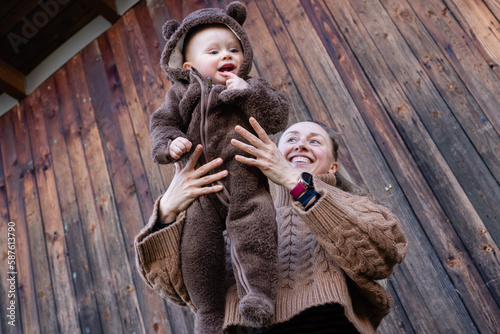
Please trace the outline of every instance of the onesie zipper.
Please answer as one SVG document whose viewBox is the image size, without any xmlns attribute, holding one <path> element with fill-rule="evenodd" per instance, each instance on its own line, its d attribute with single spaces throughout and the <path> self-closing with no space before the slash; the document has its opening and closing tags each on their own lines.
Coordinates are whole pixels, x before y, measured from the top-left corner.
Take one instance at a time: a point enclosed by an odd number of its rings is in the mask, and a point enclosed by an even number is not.
<svg viewBox="0 0 500 334">
<path fill-rule="evenodd" d="M 210 161 L 207 151 L 207 147 L 206 143 L 208 135 L 208 124 L 207 119 L 210 106 L 212 98 L 213 91 L 212 89 L 214 85 L 212 78 L 208 77 L 207 80 L 207 91 L 205 91 L 205 85 L 200 77 L 194 73 L 194 77 L 196 78 L 200 85 L 201 91 L 200 112 L 201 116 L 200 123 L 200 135 L 201 143 L 203 147 L 203 156 L 206 164 Z M 222 193 L 216 192 L 215 194 L 220 201 L 224 206 L 229 207 L 229 202 L 230 194 L 220 180 L 215 183 L 223 186 Z"/>
<path fill-rule="evenodd" d="M 207 80 L 207 91 L 204 91 L 204 86 L 201 79 L 196 74 L 195 77 L 198 81 L 200 85 L 201 90 L 200 113 L 201 111 L 200 132 L 201 141 L 204 148 L 203 152 L 206 163 L 209 162 L 209 158 L 206 152 L 206 142 L 208 135 L 208 127 L 207 118 L 212 98 L 212 89 L 214 86 L 212 78 L 208 77 Z M 233 243 L 231 243 L 231 256 L 233 265 L 236 267 L 236 274 L 246 295 L 251 292 L 251 288 L 236 249 Z M 217 181 L 217 183 L 223 186 L 222 193 L 216 192 L 215 194 L 221 202 L 224 205 L 229 209 L 229 202 L 230 194 L 224 186 L 221 181 Z M 206 97 L 206 103 L 204 102 Z"/>
</svg>

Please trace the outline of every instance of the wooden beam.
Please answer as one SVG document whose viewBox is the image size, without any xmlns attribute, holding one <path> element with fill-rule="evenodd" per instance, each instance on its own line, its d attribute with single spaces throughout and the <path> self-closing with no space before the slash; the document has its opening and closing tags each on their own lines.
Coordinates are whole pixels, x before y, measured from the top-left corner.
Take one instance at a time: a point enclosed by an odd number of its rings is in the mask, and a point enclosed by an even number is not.
<svg viewBox="0 0 500 334">
<path fill-rule="evenodd" d="M 22 73 L 12 66 L 4 61 L 0 59 L 0 90 L 5 92 L 18 100 L 23 100 L 26 96 L 25 85 L 24 81 L 25 77 Z"/>
<path fill-rule="evenodd" d="M 117 12 L 116 5 L 114 0 L 82 0 L 87 6 L 98 14 L 104 17 L 108 21 L 112 24 L 116 22 L 120 17 L 119 13 Z"/>
</svg>

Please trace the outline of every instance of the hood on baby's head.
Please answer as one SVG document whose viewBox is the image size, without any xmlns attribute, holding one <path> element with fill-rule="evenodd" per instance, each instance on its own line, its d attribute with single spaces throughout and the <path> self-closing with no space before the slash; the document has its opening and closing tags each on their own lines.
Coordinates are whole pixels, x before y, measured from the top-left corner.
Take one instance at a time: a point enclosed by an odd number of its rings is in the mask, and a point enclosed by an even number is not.
<svg viewBox="0 0 500 334">
<path fill-rule="evenodd" d="M 250 42 L 246 33 L 242 27 L 247 15 L 246 7 L 238 1 L 234 1 L 229 4 L 225 10 L 217 8 L 207 8 L 198 10 L 191 13 L 180 23 L 176 20 L 170 20 L 165 23 L 163 27 L 163 35 L 167 42 L 163 50 L 160 63 L 162 68 L 171 80 L 176 81 L 184 80 L 189 81 L 189 69 L 182 68 L 184 61 L 183 50 L 185 37 L 191 29 L 205 25 L 225 25 L 235 34 L 240 41 L 243 50 L 244 58 L 237 75 L 245 79 L 251 71 L 253 56 L 252 48 Z"/>
</svg>

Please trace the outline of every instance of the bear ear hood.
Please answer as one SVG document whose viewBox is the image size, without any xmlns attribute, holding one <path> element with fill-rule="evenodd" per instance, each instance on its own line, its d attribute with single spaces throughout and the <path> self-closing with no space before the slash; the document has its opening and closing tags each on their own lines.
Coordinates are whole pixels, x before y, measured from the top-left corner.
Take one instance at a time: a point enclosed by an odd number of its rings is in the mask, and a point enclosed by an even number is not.
<svg viewBox="0 0 500 334">
<path fill-rule="evenodd" d="M 190 14 L 180 23 L 175 20 L 170 20 L 165 23 L 162 30 L 163 35 L 167 42 L 163 50 L 160 63 L 162 68 L 172 81 L 189 81 L 189 69 L 183 69 L 182 66 L 184 62 L 183 53 L 184 40 L 188 31 L 200 25 L 215 24 L 222 24 L 228 27 L 236 36 L 240 40 L 244 55 L 242 64 L 237 74 L 241 78 L 246 79 L 251 69 L 253 57 L 252 47 L 246 33 L 242 27 L 247 15 L 246 7 L 238 1 L 234 1 L 229 4 L 225 10 L 217 8 L 207 8 L 195 11 Z"/>
</svg>

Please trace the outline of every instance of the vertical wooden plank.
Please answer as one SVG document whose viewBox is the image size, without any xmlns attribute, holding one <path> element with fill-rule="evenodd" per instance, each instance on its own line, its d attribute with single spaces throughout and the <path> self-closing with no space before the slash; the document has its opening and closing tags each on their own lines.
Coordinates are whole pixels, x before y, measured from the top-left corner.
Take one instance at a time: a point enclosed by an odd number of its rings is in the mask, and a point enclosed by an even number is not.
<svg viewBox="0 0 500 334">
<path fill-rule="evenodd" d="M 500 312 L 487 287 L 486 281 L 491 281 L 499 275 L 500 265 L 495 255 L 486 253 L 479 245 L 492 245 L 496 250 L 496 245 L 489 235 L 480 232 L 485 226 L 473 226 L 481 222 L 473 207 L 467 202 L 459 204 L 456 202 L 448 204 L 450 215 L 447 217 L 421 173 L 388 115 L 385 111 L 358 63 L 353 61 L 355 58 L 345 40 L 341 38 L 341 32 L 326 8 L 321 1 L 303 1 L 302 2 L 316 30 L 321 33 L 323 42 L 355 101 L 380 148 L 425 230 L 440 257 L 442 263 L 447 263 L 445 267 L 456 288 L 460 293 L 481 325 L 490 326 L 484 329 L 488 332 L 499 326 L 496 314 Z M 468 250 L 464 246 L 452 224 L 435 224 L 436 221 L 444 222 L 449 220 L 453 223 L 458 219 L 468 230 L 462 235 L 468 235 L 467 242 Z M 481 262 L 480 268 L 490 268 L 483 280 L 475 266 Z M 462 213 L 457 214 L 456 206 L 462 208 Z M 492 310 L 485 315 L 483 309 Z M 470 252 L 472 259 L 468 256 Z"/>
<path fill-rule="evenodd" d="M 159 26 L 159 31 L 153 24 L 152 18 L 150 15 L 146 2 L 142 1 L 134 9 L 134 13 L 137 20 L 137 24 L 141 33 L 138 37 L 142 37 L 144 45 L 147 49 L 147 53 L 151 59 L 152 69 L 158 77 L 158 80 L 163 84 L 158 88 L 161 88 L 160 94 L 164 96 L 171 84 L 166 74 L 160 66 L 161 54 L 163 50 L 163 47 L 166 42 L 162 35 L 162 28 L 163 24 Z M 163 44 L 159 42 L 163 40 Z M 160 36 L 156 37 L 158 33 Z M 161 3 L 159 0 L 157 3 Z M 160 19 L 158 16 L 156 19 Z"/>
<path fill-rule="evenodd" d="M 109 231 L 103 218 L 98 204 L 102 194 L 93 190 L 93 183 L 105 182 L 105 163 L 99 160 L 99 145 L 95 146 L 96 151 L 87 150 L 88 142 L 92 145 L 100 139 L 95 124 L 84 127 L 80 114 L 93 113 L 91 103 L 86 85 L 80 55 L 72 59 L 66 66 L 57 72 L 55 78 L 58 89 L 58 95 L 64 110 L 60 114 L 64 136 L 68 150 L 68 155 L 76 194 L 76 198 L 81 219 L 89 260 L 89 265 L 92 275 L 100 321 L 103 333 L 123 332 L 118 302 L 113 283 L 113 262 L 116 255 L 113 250 L 108 260 L 108 247 L 110 243 L 114 245 L 114 231 Z"/>
<path fill-rule="evenodd" d="M 491 173 L 489 168 L 482 164 L 482 160 L 477 154 L 475 149 L 449 109 L 449 105 L 460 107 L 463 100 L 468 100 L 467 96 L 453 95 L 448 96 L 445 103 L 429 77 L 425 75 L 424 71 L 399 33 L 397 28 L 393 25 L 383 7 L 377 2 L 354 1 L 350 1 L 360 20 L 360 24 L 364 24 L 370 36 L 377 45 L 382 57 L 392 56 L 392 60 L 388 65 L 397 81 L 402 82 L 401 88 L 408 98 L 435 142 L 453 173 L 483 221 L 471 231 L 471 222 L 462 219 L 456 222 L 456 228 L 469 237 L 471 232 L 477 237 L 483 239 L 477 231 L 483 230 L 485 225 L 489 229 L 493 240 L 500 240 L 500 235 L 495 223 L 500 215 L 497 204 L 500 197 L 500 188 Z M 441 180 L 434 179 L 436 172 L 436 167 L 431 159 L 424 175 L 433 186 L 441 201 L 449 201 L 449 185 Z M 484 260 L 489 261 L 483 255 L 483 250 L 478 248 L 476 243 L 467 241 L 470 251 L 475 253 L 475 259 L 480 263 Z M 500 145 L 500 137 L 493 131 L 490 138 L 491 148 Z M 500 289 L 490 286 L 495 294 L 496 298 L 500 301 Z M 447 209 L 449 215 L 454 215 L 451 211 L 456 210 L 456 201 Z M 493 154 L 490 161 L 490 165 L 497 165 L 499 160 Z M 486 280 L 496 277 L 499 273 L 489 273 Z M 418 29 L 417 34 L 423 36 L 425 32 Z M 414 124 L 408 124 L 405 129 L 414 128 Z M 376 17 L 369 14 L 374 12 L 380 13 Z M 477 191 L 470 185 L 479 185 Z M 385 32 L 390 38 L 383 37 Z M 478 137 L 478 141 L 483 139 Z"/>
<path fill-rule="evenodd" d="M 254 39 L 259 40 L 260 32 L 252 32 L 252 28 L 256 25 L 269 28 L 269 32 L 273 37 L 274 43 L 264 44 L 262 48 L 257 42 L 253 53 L 260 58 L 266 58 L 268 62 L 273 62 L 282 58 L 284 61 L 283 67 L 277 71 L 283 72 L 288 71 L 291 77 L 291 81 L 285 90 L 290 103 L 290 110 L 289 123 L 313 119 L 335 128 L 334 122 L 325 111 L 328 109 L 313 81 L 312 76 L 302 62 L 301 57 L 296 48 L 292 37 L 285 28 L 285 25 L 274 5 L 269 1 L 259 1 L 256 8 L 252 2 L 247 3 L 249 11 L 254 14 L 250 17 L 249 26 L 249 36 L 253 36 Z M 344 138 L 340 138 L 339 156 L 343 164 L 356 182 L 361 183 L 362 181 L 357 169 L 345 145 Z M 278 52 L 271 50 L 278 48 Z M 273 57 L 267 57 L 270 53 Z"/>
<path fill-rule="evenodd" d="M 1 308 L 3 312 L 0 313 L 0 332 L 8 334 L 15 334 L 23 332 L 21 316 L 19 293 L 18 284 L 19 280 L 17 274 L 8 274 L 15 271 L 19 268 L 14 261 L 19 260 L 19 254 L 16 259 L 17 248 L 18 244 L 16 240 L 20 230 L 9 214 L 9 205 L 7 197 L 6 181 L 2 156 L 2 143 L 5 139 L 3 132 L 5 128 L 5 123 L 8 116 L 5 116 L 0 119 L 0 218 L 1 254 L 0 269 L 3 274 L 0 283 L 0 294 Z M 14 238 L 14 240 L 9 240 L 9 238 Z"/>
<path fill-rule="evenodd" d="M 121 34 L 121 39 L 129 64 L 129 66 L 143 113 L 149 125 L 149 118 L 154 111 L 163 103 L 166 91 L 171 85 L 171 81 L 161 82 L 162 75 L 157 74 L 162 70 L 159 65 L 159 58 L 152 61 L 149 55 L 134 12 L 130 11 L 119 21 L 119 30 Z M 172 178 L 173 168 L 160 168 L 165 184 L 168 184 Z"/>
<path fill-rule="evenodd" d="M 165 190 L 165 188 L 159 166 L 152 161 L 151 154 L 152 147 L 149 135 L 149 120 L 143 112 L 129 66 L 126 54 L 118 27 L 114 26 L 107 31 L 108 40 L 110 41 L 110 45 L 123 91 L 123 97 L 125 100 L 130 117 L 133 124 L 134 131 L 134 135 L 138 143 L 143 164 L 153 199 L 158 198 Z"/>
<path fill-rule="evenodd" d="M 453 66 L 483 110 L 486 115 L 487 120 L 500 134 L 500 113 L 498 113 L 498 107 L 500 104 L 500 80 L 489 66 L 453 16 L 449 14 L 442 15 L 443 5 L 439 0 L 428 0 L 426 1 L 413 1 L 409 4 L 426 27 L 430 34 L 438 44 L 443 53 Z"/>
<path fill-rule="evenodd" d="M 41 243 L 36 243 L 37 237 L 43 241 L 43 233 L 37 233 L 41 228 L 40 220 L 33 225 L 27 225 L 33 216 L 32 209 L 28 204 L 33 195 L 25 192 L 28 182 L 34 183 L 32 173 L 33 163 L 29 146 L 28 134 L 25 126 L 23 131 L 19 124 L 24 122 L 24 103 L 18 105 L 7 115 L 3 116 L 3 121 L 0 129 L 3 160 L 5 175 L 8 206 L 10 220 L 16 222 L 16 261 L 18 294 L 17 295 L 17 306 L 18 324 L 23 332 L 41 333 L 41 331 L 52 330 L 58 332 L 56 318 L 51 316 L 49 311 L 53 306 L 53 299 L 49 289 L 50 285 L 45 278 L 50 276 L 45 269 L 47 265 L 46 253 L 42 241 L 42 248 L 35 248 Z M 36 267 L 31 267 L 32 263 L 36 263 Z M 49 316 L 43 320 L 42 316 Z M 40 277 L 39 274 L 48 274 Z M 43 297 L 40 293 L 44 293 Z"/>
<path fill-rule="evenodd" d="M 106 79 L 109 88 L 110 108 L 107 108 L 104 120 L 113 124 L 106 124 L 107 128 L 106 135 L 114 134 L 113 138 L 114 144 L 119 145 L 114 149 L 125 157 L 124 166 L 128 165 L 131 175 L 131 180 L 130 191 L 137 193 L 137 198 L 140 204 L 140 208 L 138 218 L 148 219 L 153 209 L 153 201 L 146 176 L 141 155 L 138 149 L 136 135 L 133 128 L 126 102 L 123 96 L 122 84 L 118 75 L 115 62 L 112 54 L 107 36 L 103 35 L 97 41 L 102 61 L 102 75 L 97 76 L 94 73 L 92 77 L 96 76 L 100 79 Z"/>
<path fill-rule="evenodd" d="M 102 68 L 95 68 L 96 64 L 100 64 L 101 58 L 97 51 L 97 40 L 82 51 L 83 66 L 76 73 L 78 81 L 70 83 L 72 90 L 81 94 L 81 98 L 89 102 L 84 109 L 80 108 L 80 116 L 82 123 L 85 154 L 90 172 L 97 210 L 104 234 L 104 238 L 106 246 L 106 253 L 111 269 L 112 278 L 111 282 L 118 302 L 118 307 L 124 331 L 133 331 L 140 332 L 144 331 L 140 308 L 133 282 L 131 268 L 128 256 L 130 246 L 125 243 L 116 200 L 111 177 L 121 172 L 120 168 L 108 169 L 111 157 L 105 154 L 105 148 L 113 150 L 112 143 L 100 138 L 100 133 L 113 130 L 113 120 L 104 118 L 98 119 L 95 115 L 112 104 L 106 96 L 107 88 L 107 81 L 98 77 L 102 75 Z M 130 188 L 126 191 L 128 195 L 133 188 Z M 84 73 L 89 73 L 89 78 L 85 77 Z M 90 76 L 97 75 L 96 79 Z M 126 161 L 122 160 L 122 164 Z"/>
<path fill-rule="evenodd" d="M 377 198 L 382 198 L 386 196 L 384 187 L 389 184 L 393 184 L 391 195 L 385 201 L 405 224 L 410 247 L 405 262 L 398 267 L 406 271 L 408 283 L 412 283 L 407 290 L 420 295 L 420 300 L 415 297 L 408 301 L 409 307 L 414 299 L 420 302 L 417 307 L 412 306 L 412 321 L 430 329 L 429 322 L 425 323 L 413 316 L 423 312 L 428 317 L 432 318 L 431 313 L 436 311 L 457 312 L 461 315 L 462 327 L 475 331 L 467 312 L 455 292 L 427 238 L 421 229 L 411 209 L 405 199 L 399 187 L 395 188 L 396 181 L 391 174 L 372 138 L 336 71 L 329 60 L 316 34 L 309 33 L 304 38 L 304 33 L 310 25 L 300 6 L 275 0 L 274 2 L 289 32 L 295 41 L 300 41 L 296 46 L 308 71 L 315 74 L 313 78 L 315 84 L 322 93 L 322 97 L 346 139 L 347 146 L 365 181 L 373 195 Z M 441 317 L 436 325 L 444 330 L 453 328 L 457 325 L 456 318 L 444 319 Z M 426 302 L 440 293 L 442 298 L 431 303 Z M 432 258 L 432 264 L 422 258 Z M 316 57 L 305 57 L 313 53 Z M 433 286 L 429 286 L 428 282 L 433 282 Z M 336 8 L 344 8 L 345 4 Z M 401 284 L 405 278 L 401 276 Z"/>
<path fill-rule="evenodd" d="M 167 20 L 171 19 L 172 8 L 167 8 L 166 4 L 162 1 L 144 1 L 144 5 L 149 13 L 151 19 L 151 23 L 154 28 L 154 34 L 156 37 L 158 45 L 160 50 L 164 50 L 163 49 L 166 43 L 162 33 L 162 28 L 164 24 Z"/>
<path fill-rule="evenodd" d="M 140 154 L 137 146 L 137 142 L 127 107 L 123 100 L 123 93 L 113 57 L 108 40 L 105 35 L 98 39 L 99 49 L 102 55 L 103 75 L 102 79 L 107 78 L 112 108 L 107 108 L 105 112 L 99 114 L 98 119 L 105 117 L 114 123 L 114 129 L 105 134 L 106 141 L 112 145 L 116 156 L 114 164 L 121 164 L 118 155 L 125 161 L 129 172 L 119 171 L 120 178 L 114 177 L 113 184 L 119 208 L 120 218 L 127 244 L 133 245 L 134 238 L 144 225 L 144 221 L 148 219 L 153 209 L 153 203 Z M 144 284 L 137 284 L 136 287 L 144 321 L 147 331 L 153 331 L 157 328 L 163 333 L 170 333 L 168 321 L 165 321 L 166 308 L 161 297 Z M 135 248 L 129 247 L 129 261 L 134 265 L 132 272 L 136 282 L 143 282 L 135 267 Z M 121 194 L 127 191 L 134 195 L 125 197 Z M 130 189 L 130 184 L 134 184 L 134 189 Z"/>
<path fill-rule="evenodd" d="M 445 159 L 495 240 L 500 244 L 500 227 L 496 223 L 500 216 L 500 211 L 496 206 L 497 200 L 500 196 L 500 187 L 488 168 L 484 163 L 459 123 L 419 63 L 406 43 L 392 23 L 387 14 L 379 2 L 360 0 L 354 0 L 350 2 L 360 20 L 360 24 L 364 24 L 369 36 L 364 37 L 373 39 L 379 51 L 385 59 L 391 59 L 388 65 L 396 80 L 401 83 L 400 87 L 405 94 Z M 432 165 L 428 167 L 430 172 L 434 169 Z M 377 11 L 380 15 L 370 15 Z"/>
<path fill-rule="evenodd" d="M 46 245 L 50 271 L 51 283 L 51 289 L 54 293 L 55 305 L 54 313 L 57 309 L 56 315 L 59 326 L 59 330 L 63 333 L 77 333 L 81 332 L 79 325 L 75 298 L 71 275 L 71 271 L 68 259 L 68 252 L 64 236 L 65 234 L 60 209 L 55 182 L 53 161 L 48 144 L 46 131 L 42 108 L 51 106 L 43 105 L 41 98 L 41 89 L 36 89 L 27 101 L 31 108 L 26 113 L 27 123 L 33 156 L 35 177 L 44 231 L 44 240 Z"/>
<path fill-rule="evenodd" d="M 389 314 L 385 317 L 383 319 L 381 323 L 377 329 L 377 332 L 388 334 L 397 334 L 401 333 L 410 334 L 416 333 L 413 328 L 404 308 L 403 304 L 399 298 L 398 293 L 391 282 L 395 277 L 391 277 L 387 279 L 380 282 L 383 287 L 390 293 L 394 300 L 394 304 Z"/>
<path fill-rule="evenodd" d="M 163 76 L 158 72 L 162 70 L 159 65 L 159 59 L 152 60 L 148 52 L 148 48 L 142 35 L 138 21 L 134 11 L 128 11 L 119 22 L 119 29 L 122 35 L 122 41 L 126 52 L 129 57 L 129 63 L 137 90 L 142 106 L 143 111 L 148 118 L 161 104 L 164 100 L 165 93 L 171 85 L 170 81 L 164 82 L 161 80 Z"/>
<path fill-rule="evenodd" d="M 464 30 L 488 64 L 500 79 L 500 25 L 498 20 L 482 0 L 443 0 L 444 3 L 453 14 Z"/>
<path fill-rule="evenodd" d="M 281 43 L 281 46 L 286 48 L 281 52 L 273 38 L 279 39 L 279 34 L 287 34 L 276 25 L 266 25 L 262 14 L 255 1 L 246 1 L 247 12 L 247 18 L 243 26 L 247 33 L 253 48 L 255 66 L 262 77 L 269 81 L 271 85 L 285 94 L 288 99 L 290 104 L 289 123 L 291 124 L 301 120 L 310 120 L 311 116 L 307 109 L 307 105 L 313 105 L 304 101 L 291 77 L 290 68 L 297 65 L 290 50 L 285 43 Z M 267 12 L 268 16 L 277 15 L 274 8 Z M 273 17 L 274 22 L 281 22 L 278 17 Z M 289 35 L 280 39 L 289 39 Z M 303 98 L 308 98 L 308 95 Z"/>
<path fill-rule="evenodd" d="M 96 148 L 105 160 L 100 162 L 107 173 L 105 183 L 99 186 L 93 183 L 94 187 L 100 188 L 103 203 L 98 205 L 107 205 L 104 221 L 111 226 L 105 226 L 115 233 L 113 251 L 120 250 L 120 262 L 113 265 L 120 265 L 114 268 L 113 272 L 116 291 L 120 305 L 120 312 L 125 330 L 141 332 L 145 330 L 142 315 L 143 311 L 140 306 L 137 293 L 134 287 L 133 274 L 137 271 L 131 266 L 136 263 L 133 253 L 133 238 L 139 229 L 134 229 L 133 223 L 138 221 L 142 223 L 143 218 L 137 200 L 135 188 L 120 131 L 115 117 L 110 111 L 113 104 L 97 40 L 81 51 L 85 70 L 89 95 L 91 99 L 94 113 L 90 115 L 80 115 L 90 127 L 95 121 L 99 131 L 100 139 L 96 144 L 102 143 L 101 147 Z M 110 255 L 111 248 L 108 248 L 108 258 Z M 149 308 L 145 307 L 144 312 L 148 312 Z"/>
<path fill-rule="evenodd" d="M 489 122 L 482 121 L 486 116 L 467 88 L 453 68 L 452 64 L 448 61 L 426 29 L 408 4 L 397 0 L 381 0 L 382 4 L 394 23 L 395 27 L 389 22 L 384 26 L 383 33 L 381 33 L 382 28 L 377 29 L 380 33 L 374 35 L 377 42 L 381 45 L 386 44 L 384 33 L 392 39 L 401 34 L 417 59 L 423 65 L 419 71 L 423 70 L 431 80 L 437 90 L 445 101 L 467 135 L 497 181 L 500 182 L 500 152 L 498 148 L 500 141 L 500 136 Z M 375 4 L 379 10 L 384 10 L 379 5 Z M 438 114 L 437 118 L 443 116 Z"/>
<path fill-rule="evenodd" d="M 44 122 L 47 133 L 47 145 L 49 149 L 60 206 L 61 221 L 63 225 L 64 235 L 66 241 L 67 255 L 71 271 L 72 282 L 75 293 L 75 300 L 82 333 L 101 333 L 102 331 L 100 323 L 93 280 L 83 233 L 81 220 L 78 210 L 73 178 L 67 152 L 68 148 L 64 139 L 60 122 L 60 115 L 73 108 L 73 101 L 66 99 L 64 100 L 59 88 L 68 90 L 67 86 L 57 88 L 55 79 L 49 78 L 39 89 L 40 93 L 39 104 L 43 112 L 43 120 L 41 115 L 37 115 L 37 122 Z M 53 205 L 52 211 L 56 209 L 57 205 Z"/>
<path fill-rule="evenodd" d="M 483 1 L 491 12 L 492 12 L 498 21 L 500 21 L 500 3 L 496 0 L 483 0 Z"/>
</svg>

